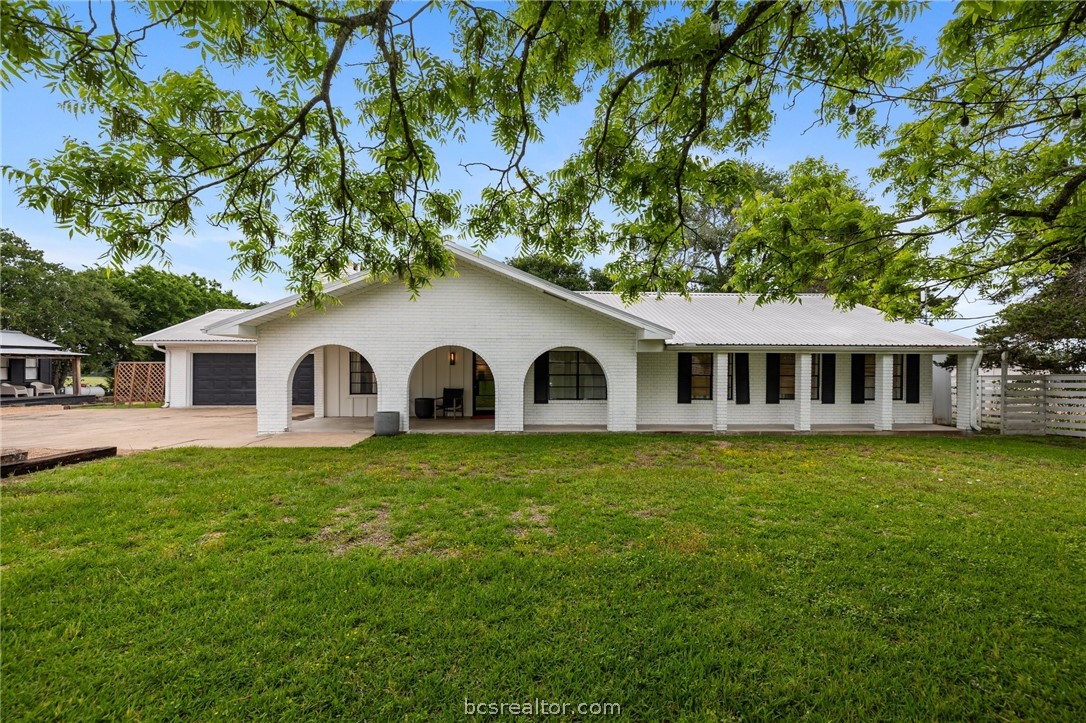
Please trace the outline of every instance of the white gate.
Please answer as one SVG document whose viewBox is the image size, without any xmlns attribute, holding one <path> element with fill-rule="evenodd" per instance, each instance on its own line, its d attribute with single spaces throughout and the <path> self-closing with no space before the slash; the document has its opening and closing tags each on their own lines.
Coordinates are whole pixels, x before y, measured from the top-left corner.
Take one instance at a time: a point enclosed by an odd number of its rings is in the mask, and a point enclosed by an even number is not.
<svg viewBox="0 0 1086 723">
<path fill-rule="evenodd" d="M 1086 437 L 1086 375 L 1017 375 L 1007 375 L 1005 389 L 1001 376 L 981 376 L 979 380 L 979 422 L 983 428 L 998 429 L 1005 434 L 1047 434 Z"/>
</svg>

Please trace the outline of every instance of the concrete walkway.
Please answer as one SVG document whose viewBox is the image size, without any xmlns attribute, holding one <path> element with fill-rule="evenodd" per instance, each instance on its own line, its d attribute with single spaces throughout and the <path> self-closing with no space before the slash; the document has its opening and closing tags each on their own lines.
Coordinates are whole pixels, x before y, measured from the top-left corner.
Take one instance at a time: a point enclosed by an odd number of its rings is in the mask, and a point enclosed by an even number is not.
<svg viewBox="0 0 1086 723">
<path fill-rule="evenodd" d="M 254 408 L 230 407 L 197 407 L 173 409 L 126 407 L 91 409 L 25 408 L 5 410 L 0 416 L 0 447 L 7 449 L 47 448 L 56 449 L 80 449 L 102 446 L 116 446 L 120 455 L 145 450 L 190 446 L 219 447 L 348 447 L 372 436 L 372 420 L 348 420 L 347 424 L 321 424 L 340 420 L 296 420 L 291 433 L 257 436 L 256 431 L 256 413 Z"/>
</svg>

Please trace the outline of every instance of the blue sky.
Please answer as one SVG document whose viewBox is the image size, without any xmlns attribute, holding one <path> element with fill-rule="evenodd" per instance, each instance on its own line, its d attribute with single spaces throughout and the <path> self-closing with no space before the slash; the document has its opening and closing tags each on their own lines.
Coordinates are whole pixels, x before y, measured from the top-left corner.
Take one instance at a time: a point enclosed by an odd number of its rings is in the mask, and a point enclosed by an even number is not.
<svg viewBox="0 0 1086 723">
<path fill-rule="evenodd" d="M 67 136 L 93 140 L 99 131 L 94 119 L 75 119 L 57 108 L 60 98 L 31 81 L 17 83 L 0 97 L 0 155 L 4 164 L 22 167 L 30 158 L 51 156 Z M 832 127 L 811 126 L 816 98 L 812 92 L 786 111 L 781 101 L 777 121 L 770 140 L 747 155 L 749 159 L 782 169 L 808 156 L 820 155 L 846 169 L 865 185 L 868 170 L 878 162 L 876 150 L 856 147 L 850 138 L 839 138 Z M 234 237 L 227 231 L 206 226 L 195 236 L 177 236 L 168 248 L 170 269 L 180 273 L 192 272 L 218 280 L 248 302 L 267 301 L 285 295 L 283 278 L 275 274 L 260 281 L 245 277 L 235 279 L 229 241 Z M 48 259 L 76 268 L 97 264 L 106 248 L 92 238 L 69 238 L 67 232 L 56 228 L 51 216 L 20 207 L 13 189 L 4 183 L 0 197 L 0 222 L 44 252 Z M 469 175 L 458 164 L 495 156 L 488 129 L 482 127 L 462 144 L 452 143 L 439 149 L 439 160 L 443 169 L 441 186 L 461 189 L 465 203 L 473 201 L 488 179 L 479 171 Z M 545 143 L 532 150 L 533 168 L 546 171 L 575 150 L 592 116 L 591 98 L 580 106 L 567 109 L 547 125 Z M 192 69 L 199 60 L 198 53 L 183 51 L 166 37 L 146 46 L 148 72 L 171 68 L 182 71 Z M 952 3 L 934 3 L 911 28 L 916 38 L 927 47 L 933 45 L 938 30 L 953 11 Z M 261 72 L 249 71 L 238 76 L 216 71 L 218 81 L 240 89 L 251 89 L 267 79 Z M 501 259 L 517 254 L 517 240 L 508 239 L 489 245 L 486 254 Z M 424 41 L 439 51 L 449 43 L 440 26 L 423 27 Z M 989 304 L 967 301 L 958 308 L 964 318 L 993 313 Z M 969 335 L 975 319 L 944 321 L 937 326 Z M 350 78 L 345 72 L 338 77 L 332 92 L 350 101 Z M 588 259 L 592 265 L 601 265 L 607 258 Z"/>
</svg>

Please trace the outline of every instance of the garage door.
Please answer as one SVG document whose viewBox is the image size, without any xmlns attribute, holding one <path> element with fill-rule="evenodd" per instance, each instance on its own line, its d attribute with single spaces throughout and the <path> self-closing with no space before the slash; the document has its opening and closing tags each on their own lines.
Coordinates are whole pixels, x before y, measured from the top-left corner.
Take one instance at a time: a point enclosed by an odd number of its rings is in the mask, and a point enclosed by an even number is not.
<svg viewBox="0 0 1086 723">
<path fill-rule="evenodd" d="M 293 405 L 314 405 L 314 358 L 312 354 L 306 357 L 299 365 L 295 373 L 292 385 Z"/>
<path fill-rule="evenodd" d="M 256 397 L 255 354 L 193 354 L 193 405 L 255 405 Z M 295 373 L 292 386 L 293 404 L 310 405 L 314 404 L 314 355 L 308 355 L 299 366 Z"/>
<path fill-rule="evenodd" d="M 192 405 L 256 405 L 256 373 L 255 354 L 193 354 L 192 389 Z"/>
</svg>

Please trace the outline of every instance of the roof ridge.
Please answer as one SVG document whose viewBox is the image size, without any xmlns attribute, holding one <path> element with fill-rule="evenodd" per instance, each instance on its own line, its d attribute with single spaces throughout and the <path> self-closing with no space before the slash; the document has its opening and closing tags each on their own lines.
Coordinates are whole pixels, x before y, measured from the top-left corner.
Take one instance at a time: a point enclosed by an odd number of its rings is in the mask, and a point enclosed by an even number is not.
<svg viewBox="0 0 1086 723">
<path fill-rule="evenodd" d="M 733 292 L 662 292 L 661 296 L 705 296 L 728 297 L 750 297 L 760 295 L 756 292 L 749 292 L 745 293 Z M 619 296 L 619 292 L 610 291 L 588 290 L 581 290 L 574 292 L 584 295 L 604 295 Z M 798 297 L 827 298 L 831 298 L 829 294 L 814 292 L 802 292 L 794 295 Z M 647 292 L 641 295 L 648 298 L 655 298 L 656 294 Z M 787 299 L 779 299 L 783 301 Z"/>
</svg>

